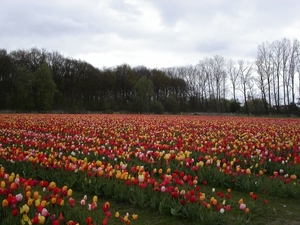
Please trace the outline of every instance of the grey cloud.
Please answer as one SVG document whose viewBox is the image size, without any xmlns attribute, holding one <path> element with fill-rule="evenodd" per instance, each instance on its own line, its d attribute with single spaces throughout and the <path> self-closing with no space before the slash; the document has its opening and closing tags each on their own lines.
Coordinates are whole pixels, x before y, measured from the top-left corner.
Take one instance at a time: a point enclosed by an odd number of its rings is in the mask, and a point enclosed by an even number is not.
<svg viewBox="0 0 300 225">
<path fill-rule="evenodd" d="M 132 4 L 124 2 L 123 0 L 113 0 L 109 1 L 109 6 L 113 9 L 123 14 L 128 15 L 131 17 L 138 16 L 142 15 L 142 12 L 139 10 L 138 10 L 136 6 Z"/>
<path fill-rule="evenodd" d="M 185 1 L 177 0 L 167 0 L 165 1 L 151 1 L 152 3 L 157 9 L 160 13 L 163 22 L 167 25 L 174 26 L 178 22 L 182 20 L 188 20 L 192 23 L 208 23 L 213 20 L 214 16 L 217 14 L 225 14 L 230 11 L 231 16 L 237 16 L 238 12 L 237 13 L 236 9 L 238 5 L 229 4 L 225 1 L 199 1 L 189 0 Z M 189 20 L 194 18 L 195 20 Z"/>
<path fill-rule="evenodd" d="M 50 51 L 55 50 L 67 55 L 100 55 L 107 56 L 122 57 L 119 61 L 128 60 L 127 63 L 137 64 L 133 60 L 140 60 L 141 51 L 146 60 L 145 66 L 156 63 L 162 64 L 166 57 L 169 57 L 168 62 L 186 62 L 183 56 L 193 55 L 193 60 L 214 54 L 218 54 L 226 57 L 243 59 L 245 57 L 254 59 L 257 46 L 264 41 L 272 41 L 286 37 L 291 39 L 299 37 L 293 35 L 299 33 L 298 16 L 300 5 L 299 0 L 252 0 L 200 0 L 142 0 L 88 0 L 84 1 L 78 0 L 45 0 L 41 1 L 33 0 L 0 0 L 0 48 L 11 50 L 19 48 L 43 47 Z M 289 36 L 283 31 L 289 26 Z"/>
<path fill-rule="evenodd" d="M 229 51 L 228 50 L 230 46 L 228 42 L 224 40 L 213 40 L 215 41 L 209 40 L 211 41 L 207 40 L 198 44 L 195 49 L 196 49 L 196 51 L 202 54 L 205 53 L 211 55 L 212 53 L 214 54 L 218 54 L 225 51 Z"/>
</svg>

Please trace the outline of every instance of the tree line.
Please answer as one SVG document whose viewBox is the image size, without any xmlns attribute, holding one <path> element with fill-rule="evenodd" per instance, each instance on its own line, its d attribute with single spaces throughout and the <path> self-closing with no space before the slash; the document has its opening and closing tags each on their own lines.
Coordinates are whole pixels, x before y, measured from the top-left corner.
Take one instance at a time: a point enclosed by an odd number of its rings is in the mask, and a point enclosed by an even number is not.
<svg viewBox="0 0 300 225">
<path fill-rule="evenodd" d="M 58 110 L 68 112 L 105 111 L 109 112 L 122 110 L 137 113 L 145 113 L 149 112 L 160 113 L 168 112 L 173 113 L 183 112 L 248 113 L 266 114 L 273 113 L 289 113 L 298 112 L 297 82 L 299 87 L 300 57 L 300 47 L 298 39 L 291 41 L 285 38 L 271 43 L 265 42 L 257 47 L 257 59 L 253 62 L 242 60 L 234 61 L 218 55 L 211 58 L 204 58 L 196 65 L 155 69 L 150 69 L 143 66 L 132 67 L 126 64 L 108 68 L 96 68 L 87 62 L 63 56 L 58 51 L 50 52 L 44 49 L 32 48 L 28 50 L 17 50 L 8 52 L 4 49 L 0 49 L 0 110 L 12 110 L 20 112 L 45 112 Z"/>
</svg>

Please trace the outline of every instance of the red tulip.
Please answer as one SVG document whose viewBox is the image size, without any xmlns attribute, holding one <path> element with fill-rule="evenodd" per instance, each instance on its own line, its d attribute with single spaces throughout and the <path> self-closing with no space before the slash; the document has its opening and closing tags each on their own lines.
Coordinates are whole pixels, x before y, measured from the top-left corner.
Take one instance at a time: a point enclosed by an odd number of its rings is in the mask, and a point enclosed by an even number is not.
<svg viewBox="0 0 300 225">
<path fill-rule="evenodd" d="M 75 200 L 73 198 L 69 198 L 69 203 L 71 207 L 74 207 L 75 205 Z"/>
<path fill-rule="evenodd" d="M 18 210 L 17 209 L 13 209 L 12 211 L 12 215 L 15 216 L 19 215 L 18 214 Z"/>
</svg>

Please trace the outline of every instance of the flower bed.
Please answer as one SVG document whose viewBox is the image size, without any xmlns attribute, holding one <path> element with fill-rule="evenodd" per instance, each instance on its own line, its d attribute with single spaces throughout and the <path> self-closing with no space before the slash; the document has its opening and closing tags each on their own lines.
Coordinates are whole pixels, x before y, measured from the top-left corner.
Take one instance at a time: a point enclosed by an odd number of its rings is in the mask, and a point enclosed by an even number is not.
<svg viewBox="0 0 300 225">
<path fill-rule="evenodd" d="M 9 171 L 29 179 L 51 181 L 61 187 L 66 187 L 94 196 L 104 196 L 122 202 L 129 202 L 143 208 L 150 207 L 163 213 L 194 220 L 215 220 L 224 222 L 237 215 L 242 221 L 247 220 L 257 211 L 264 208 L 267 203 L 267 196 L 271 195 L 296 198 L 300 196 L 299 180 L 300 172 L 300 128 L 299 121 L 295 119 L 278 119 L 235 117 L 163 116 L 121 115 L 27 115 L 1 115 L 0 130 L 0 149 L 1 163 Z M 236 190 L 250 193 L 249 203 L 242 199 L 237 202 L 231 202 L 231 197 Z M 209 191 L 204 187 L 208 185 L 214 189 Z"/>
<path fill-rule="evenodd" d="M 72 196 L 73 190 L 65 186 L 61 187 L 57 187 L 55 182 L 50 182 L 42 180 L 39 181 L 31 178 L 26 179 L 14 173 L 9 174 L 5 172 L 5 167 L 0 167 L 0 200 L 2 203 L 2 208 L 0 211 L 0 221 L 2 225 L 9 224 L 47 224 L 56 225 L 63 224 L 72 225 L 85 224 L 89 225 L 100 224 L 99 217 L 103 217 L 101 225 L 107 224 L 112 215 L 109 202 L 104 202 L 102 206 L 102 215 L 95 216 L 94 217 L 98 202 L 98 196 L 93 196 L 90 200 L 85 194 L 78 203 Z M 138 215 L 134 214 L 130 217 L 129 213 L 121 217 L 117 211 L 115 217 L 120 218 L 120 223 L 130 224 L 131 219 L 136 220 Z"/>
</svg>

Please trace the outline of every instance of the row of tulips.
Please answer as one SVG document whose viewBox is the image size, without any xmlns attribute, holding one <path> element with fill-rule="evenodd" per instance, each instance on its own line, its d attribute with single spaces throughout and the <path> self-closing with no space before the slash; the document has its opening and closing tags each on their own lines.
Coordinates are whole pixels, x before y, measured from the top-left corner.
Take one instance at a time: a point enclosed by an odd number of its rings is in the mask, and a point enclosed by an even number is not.
<svg viewBox="0 0 300 225">
<path fill-rule="evenodd" d="M 5 168 L 1 165 L 0 170 L 0 200 L 2 203 L 2 208 L 0 211 L 0 223 L 4 225 L 7 224 L 45 224 L 58 225 L 62 224 L 73 225 L 77 225 L 81 224 L 92 225 L 98 224 L 107 225 L 109 220 L 112 216 L 112 213 L 109 202 L 104 202 L 102 206 L 103 221 L 96 221 L 100 217 L 94 218 L 92 216 L 96 210 L 98 202 L 98 196 L 94 195 L 89 202 L 87 195 L 84 195 L 82 199 L 77 202 L 72 196 L 73 190 L 66 186 L 58 187 L 54 181 L 50 182 L 42 180 L 39 181 L 31 178 L 25 179 L 18 174 L 12 173 L 10 174 L 5 172 Z M 120 224 L 130 224 L 132 220 L 136 220 L 138 217 L 137 213 L 130 216 L 128 212 L 124 216 L 120 216 L 119 212 L 116 212 L 114 216 L 120 220 Z M 86 211 L 86 213 L 91 215 L 84 217 L 82 211 Z M 81 205 L 75 209 L 76 204 Z M 81 213 L 77 214 L 80 209 Z"/>
<path fill-rule="evenodd" d="M 22 147 L 20 151 L 29 150 L 23 155 L 12 155 L 12 160 L 22 160 L 22 157 L 32 154 L 37 156 L 32 160 L 43 161 L 43 157 L 50 156 L 52 161 L 62 156 L 75 156 L 74 160 L 87 158 L 89 161 L 97 159 L 111 161 L 121 158 L 128 160 L 136 158 L 144 163 L 155 164 L 159 161 L 164 160 L 164 164 L 176 161 L 183 167 L 189 168 L 203 166 L 208 166 L 215 162 L 225 174 L 243 171 L 253 174 L 260 174 L 264 173 L 271 174 L 276 170 L 284 169 L 286 173 L 299 175 L 298 167 L 293 166 L 300 163 L 299 132 L 299 121 L 290 119 L 282 120 L 238 118 L 223 117 L 219 118 L 179 117 L 141 117 L 136 120 L 136 116 L 96 116 L 83 118 L 79 116 L 36 116 L 9 116 L 2 116 L 3 122 L 1 126 L 3 134 L 1 142 L 4 146 Z"/>
<path fill-rule="evenodd" d="M 214 187 L 209 191 L 204 187 L 197 185 L 190 187 L 183 187 L 180 189 L 176 186 L 172 186 L 167 176 L 161 184 L 153 182 L 152 185 L 145 185 L 143 173 L 139 174 L 138 179 L 128 179 L 123 183 L 117 182 L 116 178 L 112 177 L 98 177 L 92 176 L 88 177 L 84 171 L 78 171 L 76 177 L 78 185 L 73 187 L 77 190 L 94 197 L 88 203 L 86 194 L 83 198 L 76 201 L 72 196 L 72 189 L 65 185 L 60 189 L 54 181 L 50 182 L 42 180 L 26 179 L 12 173 L 2 173 L 1 178 L 1 197 L 3 209 L 2 218 L 2 224 L 9 224 L 11 220 L 19 221 L 23 224 L 86 224 L 91 225 L 100 224 L 99 222 L 94 220 L 93 211 L 97 208 L 98 196 L 115 198 L 113 200 L 124 202 L 129 202 L 142 208 L 150 207 L 157 210 L 158 209 L 160 213 L 193 220 L 200 220 L 207 224 L 231 224 L 233 218 L 237 215 L 238 224 L 242 224 L 249 220 L 259 210 L 266 210 L 268 202 L 264 195 L 259 195 L 256 193 L 250 192 L 251 199 L 246 202 L 242 199 L 236 202 L 232 202 L 232 190 L 221 191 Z M 58 170 L 46 170 L 45 168 L 39 167 L 35 170 L 34 167 L 25 166 L 27 162 L 17 162 L 13 163 L 5 161 L 1 161 L 11 170 L 26 169 L 27 175 L 33 171 L 43 171 L 53 175 L 57 182 L 61 183 L 61 177 L 57 174 Z M 101 224 L 107 224 L 109 219 L 112 215 L 109 202 L 105 202 L 102 207 L 103 213 L 103 220 Z M 136 214 L 120 216 L 117 211 L 114 217 L 119 217 L 120 221 L 125 224 L 130 224 L 131 220 L 136 220 L 138 216 Z M 82 210 L 91 211 L 91 216 L 85 217 L 78 217 L 78 210 Z M 64 177 L 71 176 L 75 172 L 67 171 Z M 74 209 L 75 204 L 79 204 L 81 208 Z M 0 169 L 4 172 L 4 166 Z M 99 195 L 91 195 L 96 193 Z"/>
<path fill-rule="evenodd" d="M 0 155 L 3 162 L 10 162 L 5 166 L 12 170 L 38 179 L 55 180 L 58 184 L 67 186 L 92 194 L 109 196 L 121 201 L 129 200 L 142 207 L 151 206 L 178 216 L 190 217 L 194 214 L 203 215 L 196 210 L 211 209 L 219 213 L 231 208 L 223 195 L 214 196 L 218 204 L 213 205 L 207 194 L 204 198 L 200 186 L 208 184 L 217 187 L 221 187 L 259 193 L 295 197 L 300 196 L 298 183 L 299 171 L 299 162 L 300 130 L 298 121 L 290 119 L 285 120 L 219 117 L 184 117 L 109 115 L 67 115 L 1 115 Z M 250 208 L 245 207 L 245 212 L 252 212 Z M 58 180 L 62 176 L 67 179 Z"/>
</svg>

